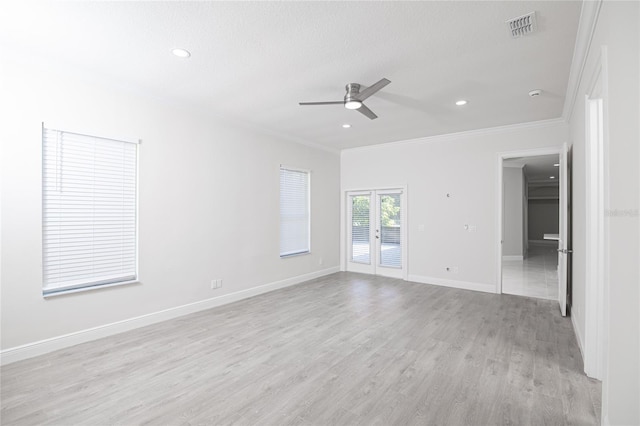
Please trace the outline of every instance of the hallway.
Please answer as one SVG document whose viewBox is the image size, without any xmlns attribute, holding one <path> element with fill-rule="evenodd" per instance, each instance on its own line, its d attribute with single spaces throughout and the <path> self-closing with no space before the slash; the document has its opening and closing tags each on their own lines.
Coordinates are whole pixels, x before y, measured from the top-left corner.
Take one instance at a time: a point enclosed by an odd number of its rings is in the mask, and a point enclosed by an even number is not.
<svg viewBox="0 0 640 426">
<path fill-rule="evenodd" d="M 524 296 L 553 300 L 557 300 L 558 296 L 558 279 L 557 272 L 558 260 L 556 247 L 542 246 L 530 246 L 527 257 L 523 261 L 517 260 L 503 260 L 502 293 Z"/>
</svg>

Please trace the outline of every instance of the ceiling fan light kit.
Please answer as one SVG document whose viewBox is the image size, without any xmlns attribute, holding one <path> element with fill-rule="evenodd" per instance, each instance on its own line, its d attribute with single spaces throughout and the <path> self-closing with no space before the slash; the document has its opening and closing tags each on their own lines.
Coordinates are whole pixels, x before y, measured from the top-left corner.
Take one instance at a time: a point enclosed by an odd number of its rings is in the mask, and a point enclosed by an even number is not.
<svg viewBox="0 0 640 426">
<path fill-rule="evenodd" d="M 364 115 L 373 120 L 377 118 L 376 114 L 363 104 L 363 101 L 380 90 L 391 82 L 389 79 L 384 78 L 371 86 L 360 92 L 360 84 L 354 83 L 350 83 L 345 86 L 346 92 L 343 101 L 313 102 L 300 102 L 299 104 L 303 106 L 314 105 L 325 105 L 342 104 L 346 109 L 357 110 Z"/>
</svg>

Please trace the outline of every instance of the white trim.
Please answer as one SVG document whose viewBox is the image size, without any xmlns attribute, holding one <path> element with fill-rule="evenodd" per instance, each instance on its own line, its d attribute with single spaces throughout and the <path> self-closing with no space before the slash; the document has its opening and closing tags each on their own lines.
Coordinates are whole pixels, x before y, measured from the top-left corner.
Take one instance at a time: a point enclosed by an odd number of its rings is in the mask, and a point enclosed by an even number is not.
<svg viewBox="0 0 640 426">
<path fill-rule="evenodd" d="M 562 118 L 551 119 L 493 127 L 460 132 L 443 134 L 412 139 L 395 141 L 384 143 L 344 149 L 341 151 L 356 151 L 377 149 L 377 148 L 402 145 L 407 144 L 436 142 L 441 141 L 446 141 L 463 137 L 490 135 L 514 132 L 525 129 L 550 127 L 560 125 L 566 125 L 566 121 Z"/>
<path fill-rule="evenodd" d="M 502 261 L 503 227 L 503 217 L 504 203 L 503 199 L 504 187 L 503 180 L 504 168 L 503 166 L 505 157 L 498 153 L 497 158 L 496 192 L 496 231 L 497 229 L 496 238 L 496 274 L 495 293 L 502 294 Z"/>
<path fill-rule="evenodd" d="M 520 157 L 543 156 L 546 155 L 559 155 L 561 151 L 561 146 L 551 146 L 547 147 L 528 149 L 512 151 L 507 151 L 499 152 L 497 155 L 503 159 L 505 159 Z"/>
<path fill-rule="evenodd" d="M 607 153 L 607 125 L 606 106 L 608 97 L 607 78 L 607 47 L 602 45 L 590 80 L 588 92 L 585 96 L 585 172 L 586 194 L 585 200 L 586 238 L 585 244 L 586 266 L 585 274 L 584 349 L 583 355 L 585 373 L 590 377 L 601 380 L 604 376 L 605 326 L 605 304 L 608 276 L 606 261 L 607 246 L 604 213 L 608 207 L 606 195 L 608 191 L 607 184 L 609 180 L 606 170 Z M 593 109 L 595 105 L 599 110 L 597 117 L 602 120 L 595 123 L 597 127 L 593 128 Z M 591 137 L 594 130 L 600 135 L 595 140 Z"/>
<path fill-rule="evenodd" d="M 415 275 L 408 275 L 408 281 L 418 283 L 434 285 L 452 288 L 492 293 L 496 293 L 494 284 L 472 282 L 453 280 L 431 277 Z"/>
<path fill-rule="evenodd" d="M 565 102 L 563 108 L 562 116 L 564 120 L 569 121 L 573 113 L 579 87 L 586 64 L 602 3 L 602 0 L 582 1 L 582 6 L 572 60 L 567 88 L 565 96 Z"/>
<path fill-rule="evenodd" d="M 81 287 L 74 287 L 49 293 L 43 293 L 42 297 L 46 299 L 54 297 L 62 296 L 75 293 L 90 291 L 113 287 L 129 285 L 137 284 L 141 284 L 141 281 L 136 279 L 137 280 L 124 281 L 112 283 L 105 284 L 89 285 L 85 285 Z"/>
<path fill-rule="evenodd" d="M 579 329 L 576 322 L 576 316 L 574 315 L 570 315 L 571 321 L 574 331 L 580 352 L 583 360 L 584 360 L 584 340 L 582 336 L 579 331 Z"/>
<path fill-rule="evenodd" d="M 503 167 L 510 168 L 514 168 L 523 169 L 525 165 L 524 163 L 520 164 L 515 162 L 510 162 L 512 163 L 503 163 Z"/>
<path fill-rule="evenodd" d="M 42 122 L 42 128 L 45 129 L 82 136 L 98 139 L 113 141 L 118 142 L 130 143 L 138 145 L 142 143 L 143 140 L 129 137 L 122 137 L 117 135 L 101 136 L 96 136 L 102 133 L 101 132 L 93 131 L 86 129 L 80 128 L 75 124 L 68 126 L 63 125 L 61 126 L 56 124 L 61 124 L 63 123 L 58 123 L 47 120 L 47 122 Z M 79 129 L 78 131 L 64 130 L 68 128 Z"/>
<path fill-rule="evenodd" d="M 254 287 L 236 292 L 167 309 L 112 323 L 59 336 L 7 349 L 0 352 L 0 365 L 4 365 L 98 339 L 153 324 L 238 301 L 321 277 L 338 272 L 338 266 L 321 270 Z"/>
<path fill-rule="evenodd" d="M 297 167 L 292 167 L 282 164 L 280 164 L 280 169 L 284 169 L 290 171 L 300 172 L 309 174 L 309 176 L 312 172 L 312 170 L 310 169 L 301 168 Z"/>
<path fill-rule="evenodd" d="M 398 184 L 400 185 L 385 186 L 377 187 L 373 190 L 369 188 L 344 189 L 343 188 L 343 193 L 347 193 L 354 194 L 358 195 L 358 193 L 366 194 L 366 193 L 370 194 L 376 191 L 392 191 L 397 190 L 406 192 L 407 188 L 407 184 Z"/>
<path fill-rule="evenodd" d="M 502 257 L 503 261 L 522 261 L 524 260 L 524 256 L 522 255 L 503 255 Z"/>
</svg>

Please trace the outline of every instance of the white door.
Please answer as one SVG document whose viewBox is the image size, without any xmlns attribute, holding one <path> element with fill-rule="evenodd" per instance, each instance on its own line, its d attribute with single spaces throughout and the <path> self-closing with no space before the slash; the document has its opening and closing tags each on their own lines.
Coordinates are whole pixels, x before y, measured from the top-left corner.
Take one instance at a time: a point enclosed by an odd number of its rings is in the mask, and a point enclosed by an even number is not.
<svg viewBox="0 0 640 426">
<path fill-rule="evenodd" d="M 375 205 L 371 199 L 375 199 L 372 191 L 365 192 L 352 192 L 347 194 L 348 222 L 348 248 L 347 271 L 366 273 L 371 274 L 375 273 L 374 253 L 375 225 Z"/>
<path fill-rule="evenodd" d="M 348 221 L 347 238 L 348 251 L 347 271 L 358 272 L 400 278 L 404 278 L 405 252 L 405 205 L 403 190 L 374 190 L 374 191 L 347 192 Z"/>
<path fill-rule="evenodd" d="M 568 257 L 571 251 L 569 246 L 568 235 L 568 217 L 569 199 L 568 152 L 567 143 L 565 143 L 560 154 L 559 187 L 559 230 L 558 253 L 558 277 L 559 287 L 558 300 L 562 316 L 566 316 L 567 306 L 567 290 L 568 268 Z"/>
</svg>

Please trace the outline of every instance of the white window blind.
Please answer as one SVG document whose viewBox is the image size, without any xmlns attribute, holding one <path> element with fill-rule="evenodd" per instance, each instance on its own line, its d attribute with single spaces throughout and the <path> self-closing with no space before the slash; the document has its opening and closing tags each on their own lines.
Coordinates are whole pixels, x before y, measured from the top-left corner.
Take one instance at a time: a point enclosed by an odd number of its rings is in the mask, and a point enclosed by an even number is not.
<svg viewBox="0 0 640 426">
<path fill-rule="evenodd" d="M 280 256 L 283 257 L 302 253 L 306 253 L 310 251 L 310 183 L 309 172 L 305 171 L 285 168 L 281 167 L 280 172 Z"/>
<path fill-rule="evenodd" d="M 43 295 L 75 289 L 137 280 L 137 144 L 43 128 Z"/>
</svg>

